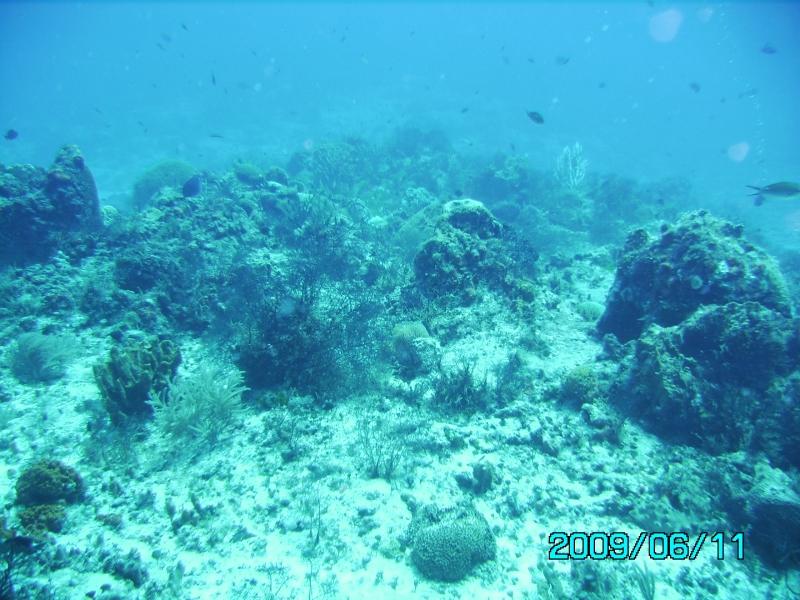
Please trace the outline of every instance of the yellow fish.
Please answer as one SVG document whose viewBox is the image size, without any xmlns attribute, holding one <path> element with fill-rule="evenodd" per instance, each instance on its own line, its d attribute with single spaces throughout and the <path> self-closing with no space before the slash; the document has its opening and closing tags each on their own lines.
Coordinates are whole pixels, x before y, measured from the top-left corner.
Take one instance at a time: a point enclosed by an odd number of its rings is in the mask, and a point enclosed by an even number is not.
<svg viewBox="0 0 800 600">
<path fill-rule="evenodd" d="M 755 205 L 760 206 L 767 197 L 791 199 L 796 197 L 800 197 L 800 184 L 792 182 L 778 182 L 763 187 L 751 186 L 746 186 L 757 191 L 750 195 L 755 197 Z"/>
</svg>

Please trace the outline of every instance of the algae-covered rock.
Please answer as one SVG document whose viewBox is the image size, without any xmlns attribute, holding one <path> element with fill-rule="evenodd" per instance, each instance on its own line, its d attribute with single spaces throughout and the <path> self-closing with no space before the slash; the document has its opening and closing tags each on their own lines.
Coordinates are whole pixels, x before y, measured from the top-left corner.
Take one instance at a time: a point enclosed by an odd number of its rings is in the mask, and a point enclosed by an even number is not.
<svg viewBox="0 0 800 600">
<path fill-rule="evenodd" d="M 743 228 L 713 217 L 703 210 L 685 215 L 674 226 L 664 226 L 659 236 L 654 239 L 642 228 L 631 233 L 626 242 L 604 313 L 598 324 L 600 334 L 612 333 L 624 342 L 637 338 L 651 323 L 667 327 L 681 323 L 701 306 L 734 302 L 754 301 L 784 316 L 791 315 L 790 303 L 785 284 L 774 261 L 762 250 L 744 239 Z"/>
<path fill-rule="evenodd" d="M 463 579 L 477 566 L 484 562 L 494 559 L 496 552 L 496 541 L 487 521 L 476 509 L 467 503 L 457 506 L 444 508 L 434 505 L 427 505 L 418 509 L 409 527 L 407 537 L 411 544 L 412 550 L 411 557 L 414 564 L 425 577 L 435 580 L 453 582 Z"/>
</svg>

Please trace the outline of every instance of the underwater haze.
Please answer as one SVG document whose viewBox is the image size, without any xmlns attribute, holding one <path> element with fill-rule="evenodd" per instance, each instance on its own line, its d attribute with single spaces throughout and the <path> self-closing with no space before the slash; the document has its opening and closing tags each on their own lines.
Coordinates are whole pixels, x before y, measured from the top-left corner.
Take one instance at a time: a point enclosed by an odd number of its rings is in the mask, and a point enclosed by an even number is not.
<svg viewBox="0 0 800 600">
<path fill-rule="evenodd" d="M 42 162 L 67 138 L 88 153 L 105 193 L 124 190 L 132 178 L 122 173 L 154 158 L 178 156 L 212 168 L 233 157 L 278 158 L 300 145 L 333 135 L 384 135 L 402 123 L 423 124 L 441 129 L 457 144 L 479 152 L 507 152 L 512 144 L 535 164 L 547 163 L 562 146 L 579 140 L 595 168 L 646 178 L 679 175 L 697 179 L 735 203 L 745 184 L 790 178 L 800 162 L 796 106 L 800 103 L 800 44 L 795 33 L 800 11 L 796 3 L 748 2 L 671 4 L 659 2 L 497 3 L 100 3 L 9 3 L 2 4 L 0 123 L 22 133 L 15 145 L 3 144 L 0 157 Z M 526 109 L 543 113 L 544 127 L 534 127 L 526 117 Z M 737 144 L 747 144 L 742 156 L 729 156 Z"/>
<path fill-rule="evenodd" d="M 800 575 L 800 3 L 796 2 L 643 2 L 0 2 L 0 600 L 445 598 L 582 600 L 798 598 Z"/>
</svg>

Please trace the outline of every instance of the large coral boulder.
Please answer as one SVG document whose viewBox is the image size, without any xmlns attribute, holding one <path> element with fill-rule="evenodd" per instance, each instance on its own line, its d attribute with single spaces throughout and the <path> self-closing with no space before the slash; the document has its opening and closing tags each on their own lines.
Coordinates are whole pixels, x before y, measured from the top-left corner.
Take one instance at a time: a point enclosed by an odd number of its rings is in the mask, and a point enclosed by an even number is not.
<svg viewBox="0 0 800 600">
<path fill-rule="evenodd" d="M 424 243 L 414 259 L 414 267 L 417 283 L 425 294 L 431 297 L 450 295 L 463 298 L 473 293 L 475 287 L 481 284 L 491 286 L 501 285 L 510 267 L 508 258 L 501 240 L 502 226 L 480 201 L 465 199 L 448 202 L 443 207 L 433 236 Z"/>
<path fill-rule="evenodd" d="M 781 422 L 796 420 L 793 402 L 787 402 L 792 387 L 789 376 L 800 367 L 800 322 L 753 302 L 704 307 L 681 325 L 667 328 L 652 325 L 636 340 L 633 352 L 625 359 L 615 381 L 612 399 L 627 414 L 643 422 L 649 429 L 668 440 L 700 447 L 714 454 L 745 449 L 763 451 L 784 463 L 797 445 L 797 435 L 777 436 Z"/>
<path fill-rule="evenodd" d="M 86 165 L 85 160 L 77 146 L 69 145 L 62 147 L 47 174 L 45 193 L 53 208 L 52 216 L 55 222 L 68 229 L 93 229 L 102 225 L 97 188 L 92 174 Z"/>
<path fill-rule="evenodd" d="M 680 324 L 701 306 L 736 302 L 754 301 L 787 317 L 792 312 L 785 284 L 774 261 L 762 250 L 743 238 L 743 228 L 713 217 L 703 210 L 683 216 L 675 225 L 663 227 L 659 236 L 654 238 L 642 229 L 634 231 L 626 241 L 605 311 L 598 324 L 600 334 L 612 333 L 622 342 L 636 339 L 651 323 L 666 327 Z"/>
<path fill-rule="evenodd" d="M 23 264 L 45 260 L 57 250 L 73 244 L 83 236 L 99 228 L 102 224 L 98 197 L 94 179 L 77 147 L 65 146 L 59 152 L 51 168 L 47 170 L 29 165 L 0 166 L 0 264 Z"/>
</svg>

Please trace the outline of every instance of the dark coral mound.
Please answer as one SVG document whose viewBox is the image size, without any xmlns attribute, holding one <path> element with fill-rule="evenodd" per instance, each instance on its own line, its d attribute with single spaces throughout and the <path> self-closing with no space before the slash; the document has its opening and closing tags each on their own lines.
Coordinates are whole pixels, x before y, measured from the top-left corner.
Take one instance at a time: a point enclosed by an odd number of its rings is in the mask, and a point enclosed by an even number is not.
<svg viewBox="0 0 800 600">
<path fill-rule="evenodd" d="M 735 302 L 754 301 L 785 316 L 791 313 L 786 287 L 774 262 L 766 253 L 743 238 L 743 228 L 713 217 L 703 210 L 683 216 L 674 226 L 664 226 L 659 237 L 654 239 L 642 228 L 630 234 L 624 247 L 606 309 L 598 324 L 600 334 L 613 333 L 622 343 L 636 338 L 651 324 L 666 326 L 677 325 L 702 306 Z"/>
<path fill-rule="evenodd" d="M 56 460 L 42 460 L 24 469 L 16 483 L 16 500 L 18 504 L 27 505 L 48 504 L 63 501 L 69 503 L 77 502 L 83 498 L 85 488 L 82 478 L 74 469 Z"/>
<path fill-rule="evenodd" d="M 85 483 L 76 470 L 56 460 L 41 460 L 25 468 L 16 483 L 16 503 L 23 506 L 19 512 L 19 519 L 27 531 L 37 535 L 47 532 L 61 532 L 67 517 L 64 505 L 82 501 L 85 494 Z"/>
<path fill-rule="evenodd" d="M 782 394 L 767 394 L 768 389 L 784 385 L 781 380 L 799 367 L 798 348 L 800 341 L 800 323 L 753 302 L 733 303 L 703 308 L 681 325 L 668 328 L 652 326 L 635 342 L 633 354 L 624 361 L 617 383 L 616 399 L 627 411 L 647 423 L 650 429 L 667 439 L 701 447 L 714 454 L 742 449 L 757 442 L 758 434 L 771 426 L 769 416 L 787 411 L 789 407 L 781 398 Z M 766 450 L 777 457 L 786 456 L 782 448 L 752 448 Z"/>
<path fill-rule="evenodd" d="M 526 296 L 527 288 L 523 279 L 518 278 L 520 261 L 507 237 L 503 226 L 480 201 L 469 199 L 448 201 L 443 207 L 433 236 L 424 242 L 414 259 L 414 271 L 418 286 L 426 296 L 434 298 L 448 296 L 470 301 L 480 285 L 506 292 L 513 296 Z M 536 258 L 531 256 L 528 262 L 533 262 Z"/>
<path fill-rule="evenodd" d="M 786 486 L 762 484 L 753 488 L 746 499 L 747 520 L 750 524 L 749 539 L 759 556 L 770 566 L 777 569 L 796 568 L 800 565 L 800 558 L 797 551 L 797 540 L 800 540 L 800 496 Z"/>
<path fill-rule="evenodd" d="M 800 322 L 793 317 L 784 282 L 772 259 L 742 237 L 742 228 L 714 218 L 702 211 L 683 216 L 674 227 L 664 227 L 658 239 L 653 239 L 643 230 L 634 231 L 627 241 L 608 304 L 598 327 L 601 333 L 612 334 L 629 344 L 612 388 L 612 398 L 617 405 L 665 439 L 696 446 L 714 454 L 743 450 L 765 452 L 777 465 L 800 465 L 800 434 L 787 423 L 800 423 L 800 411 L 796 407 L 797 386 L 793 383 L 800 368 Z"/>
<path fill-rule="evenodd" d="M 73 246 L 80 245 L 82 236 L 99 228 L 101 224 L 98 196 L 94 180 L 77 146 L 65 146 L 59 152 L 51 168 L 47 170 L 29 165 L 0 166 L 0 264 L 25 264 L 46 260 L 57 250 Z"/>
</svg>

